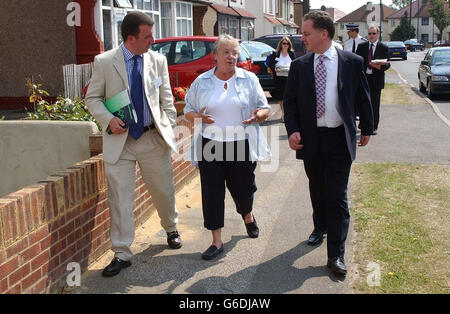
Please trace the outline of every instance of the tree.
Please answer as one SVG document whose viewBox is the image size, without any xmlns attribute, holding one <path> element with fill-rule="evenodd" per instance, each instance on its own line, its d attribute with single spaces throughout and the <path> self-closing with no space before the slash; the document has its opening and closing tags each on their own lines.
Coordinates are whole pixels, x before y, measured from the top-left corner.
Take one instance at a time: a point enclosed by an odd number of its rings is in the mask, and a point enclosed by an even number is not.
<svg viewBox="0 0 450 314">
<path fill-rule="evenodd" d="M 450 14 L 448 4 L 444 6 L 444 2 L 440 0 L 433 0 L 431 1 L 432 5 L 429 9 L 430 17 L 432 17 L 434 22 L 434 23 L 438 29 L 441 35 L 441 40 L 444 40 L 444 35 L 443 31 L 449 24 L 450 26 Z"/>
<path fill-rule="evenodd" d="M 407 12 L 405 12 L 401 19 L 400 24 L 390 35 L 392 41 L 404 41 L 413 38 L 415 38 L 415 28 L 410 24 L 408 19 Z"/>
<path fill-rule="evenodd" d="M 392 6 L 400 9 L 407 6 L 409 3 L 410 5 L 410 0 L 392 0 Z"/>
</svg>

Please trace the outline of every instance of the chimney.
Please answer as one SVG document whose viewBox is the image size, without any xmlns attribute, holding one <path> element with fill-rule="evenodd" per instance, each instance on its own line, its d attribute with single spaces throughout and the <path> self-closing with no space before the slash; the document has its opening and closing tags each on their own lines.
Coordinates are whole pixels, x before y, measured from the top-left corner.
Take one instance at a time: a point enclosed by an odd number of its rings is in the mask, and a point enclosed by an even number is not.
<svg viewBox="0 0 450 314">
<path fill-rule="evenodd" d="M 373 9 L 373 3 L 369 1 L 368 3 L 367 1 L 366 10 L 367 12 L 371 12 Z"/>
<path fill-rule="evenodd" d="M 308 0 L 304 0 L 303 3 L 303 14 L 305 14 L 309 13 L 310 7 L 310 1 Z"/>
</svg>

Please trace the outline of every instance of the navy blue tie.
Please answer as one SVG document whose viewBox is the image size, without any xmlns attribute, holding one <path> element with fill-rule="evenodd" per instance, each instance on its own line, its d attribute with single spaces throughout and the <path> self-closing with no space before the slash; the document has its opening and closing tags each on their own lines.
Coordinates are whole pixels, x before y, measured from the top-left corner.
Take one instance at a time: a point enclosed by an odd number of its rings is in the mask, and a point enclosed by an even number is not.
<svg viewBox="0 0 450 314">
<path fill-rule="evenodd" d="M 142 57 L 135 55 L 133 58 L 134 63 L 132 71 L 131 94 L 131 99 L 137 115 L 138 121 L 137 123 L 130 126 L 130 133 L 133 138 L 137 139 L 143 134 L 144 120 L 144 115 L 143 111 L 144 107 L 143 95 L 142 78 L 138 68 L 138 59 Z"/>
</svg>

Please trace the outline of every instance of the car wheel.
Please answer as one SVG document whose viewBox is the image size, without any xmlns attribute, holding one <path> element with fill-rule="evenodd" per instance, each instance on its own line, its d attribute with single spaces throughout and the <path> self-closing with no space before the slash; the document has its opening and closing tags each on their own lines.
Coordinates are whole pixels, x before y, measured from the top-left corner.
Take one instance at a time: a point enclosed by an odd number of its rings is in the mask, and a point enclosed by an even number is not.
<svg viewBox="0 0 450 314">
<path fill-rule="evenodd" d="M 403 60 L 407 60 L 407 57 L 403 57 Z"/>
<path fill-rule="evenodd" d="M 427 96 L 429 99 L 433 99 L 434 97 L 434 95 L 431 90 L 431 85 L 430 81 L 428 81 L 426 91 Z"/>
</svg>

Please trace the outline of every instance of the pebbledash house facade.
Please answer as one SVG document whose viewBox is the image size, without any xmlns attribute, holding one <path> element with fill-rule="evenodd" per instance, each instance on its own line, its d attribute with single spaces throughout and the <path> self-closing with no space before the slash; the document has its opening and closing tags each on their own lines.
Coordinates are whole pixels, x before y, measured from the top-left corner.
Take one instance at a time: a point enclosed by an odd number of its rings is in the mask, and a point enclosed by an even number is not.
<svg viewBox="0 0 450 314">
<path fill-rule="evenodd" d="M 154 38 L 197 35 L 206 36 L 216 36 L 225 32 L 246 41 L 254 38 L 254 23 L 256 17 L 245 8 L 245 0 L 82 0 L 70 1 L 66 0 L 22 1 L 0 1 L 0 41 L 7 44 L 2 47 L 2 57 L 0 61 L 0 110 L 31 108 L 25 83 L 28 78 L 37 83 L 41 83 L 52 96 L 63 95 L 65 88 L 62 66 L 69 64 L 90 64 L 96 55 L 119 46 L 122 42 L 120 29 L 124 16 L 130 11 L 143 11 L 155 20 Z"/>
</svg>

